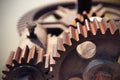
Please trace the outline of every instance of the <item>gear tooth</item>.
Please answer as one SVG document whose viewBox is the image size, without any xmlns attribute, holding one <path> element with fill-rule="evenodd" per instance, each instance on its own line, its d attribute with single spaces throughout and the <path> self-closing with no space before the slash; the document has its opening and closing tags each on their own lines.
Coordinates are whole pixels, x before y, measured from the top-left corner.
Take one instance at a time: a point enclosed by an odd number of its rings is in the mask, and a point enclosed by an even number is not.
<svg viewBox="0 0 120 80">
<path fill-rule="evenodd" d="M 88 32 L 86 26 L 85 25 L 81 27 L 80 26 L 81 34 L 82 36 L 86 38 L 88 37 Z"/>
<path fill-rule="evenodd" d="M 78 35 L 78 31 L 72 27 L 70 27 L 70 38 L 75 40 L 78 41 L 79 39 Z"/>
<path fill-rule="evenodd" d="M 78 34 L 82 33 L 81 32 L 80 27 L 82 27 L 82 23 L 81 25 L 80 22 L 77 22 L 77 26 Z"/>
<path fill-rule="evenodd" d="M 98 23 L 100 24 L 100 29 L 103 35 L 104 34 L 105 34 L 108 27 L 107 22 L 107 21 L 104 17 L 101 22 L 102 23 Z"/>
<path fill-rule="evenodd" d="M 58 38 L 57 41 L 57 50 L 65 51 L 65 49 L 63 45 L 63 39 L 62 38 Z"/>
<path fill-rule="evenodd" d="M 55 60 L 53 59 L 53 55 L 57 55 L 58 55 L 57 50 L 58 47 L 57 44 L 58 46 L 57 41 L 57 37 L 55 36 L 48 35 L 48 39 L 47 52 L 45 52 L 49 55 L 47 55 L 50 59 L 49 63 L 50 61 L 50 66 L 53 64 L 55 64 Z M 52 44 L 51 42 L 52 40 Z M 56 57 L 58 56 L 54 56 Z M 53 42 L 54 42 L 54 43 L 53 44 Z M 59 42 L 58 41 L 58 43 L 59 43 Z"/>
<path fill-rule="evenodd" d="M 41 56 L 42 58 L 41 54 L 42 56 L 43 54 L 42 55 L 43 51 L 40 47 L 38 51 L 36 48 L 37 47 L 33 47 L 31 51 L 30 50 L 31 55 L 30 59 L 31 58 L 30 60 L 29 58 L 30 64 L 35 64 L 33 65 L 40 63 L 42 60 Z"/>
<path fill-rule="evenodd" d="M 50 55 L 52 54 L 49 54 L 45 55 L 45 68 L 47 68 L 51 65 L 49 64 L 52 64 L 52 60 L 53 60 L 51 56 Z"/>
<path fill-rule="evenodd" d="M 28 58 L 29 53 L 29 49 L 28 46 L 25 46 L 25 47 L 22 51 L 20 58 L 21 63 L 26 63 Z"/>
<path fill-rule="evenodd" d="M 38 54 L 37 59 L 37 63 L 36 61 L 37 64 L 41 62 L 42 61 L 43 53 L 43 49 L 41 49 L 36 53 Z"/>
<path fill-rule="evenodd" d="M 102 23 L 98 23 L 100 24 L 100 29 L 102 33 L 102 34 L 107 36 L 111 35 L 111 32 L 109 27 L 107 26 L 109 26 L 107 21 L 106 18 L 103 18 L 101 22 Z"/>
<path fill-rule="evenodd" d="M 56 52 L 54 53 L 55 49 L 54 48 L 54 46 L 52 46 L 53 48 L 51 49 L 54 49 L 50 51 L 52 52 L 50 52 L 46 55 L 48 56 L 47 61 L 51 62 L 49 63 L 50 65 L 51 66 L 55 64 L 55 60 L 53 58 L 54 54 L 56 54 L 58 54 Z"/>
<path fill-rule="evenodd" d="M 53 52 L 52 57 L 55 61 L 56 62 L 60 56 L 60 54 L 58 54 L 57 49 L 58 46 L 54 45 L 53 48 Z"/>
<path fill-rule="evenodd" d="M 63 45 L 66 50 L 72 45 L 70 38 L 70 33 L 67 32 L 63 32 Z M 59 51 L 57 52 L 61 54 L 61 51 L 60 50 L 56 50 Z"/>
<path fill-rule="evenodd" d="M 57 51 L 58 46 L 54 45 L 53 48 L 53 57 L 60 57 L 60 53 L 59 55 Z M 62 46 L 63 46 L 63 45 L 62 44 Z"/>
<path fill-rule="evenodd" d="M 90 30 L 91 27 L 89 22 L 86 18 L 85 20 L 85 25 L 88 31 L 90 31 Z"/>
<path fill-rule="evenodd" d="M 82 24 L 79 22 L 77 22 L 77 28 L 79 36 L 79 41 L 82 37 L 83 38 L 85 37 L 83 36 L 81 30 L 82 32 Z"/>
<path fill-rule="evenodd" d="M 91 29 L 90 20 L 89 22 L 86 18 L 85 21 L 85 25 L 87 29 L 88 33 L 88 36 L 93 36 L 93 34 Z M 90 32 L 90 30 L 91 30 L 91 31 Z"/>
<path fill-rule="evenodd" d="M 32 64 L 34 64 L 34 66 L 37 62 L 38 54 L 36 50 L 36 46 L 35 49 L 33 60 Z M 32 59 L 31 58 L 31 60 L 32 60 Z"/>
<path fill-rule="evenodd" d="M 63 44 L 66 44 L 70 46 L 72 45 L 70 39 L 70 34 L 66 32 L 64 32 L 63 35 Z"/>
<path fill-rule="evenodd" d="M 81 15 L 78 15 L 78 19 L 81 20 L 80 22 L 77 22 L 77 30 L 79 34 L 79 39 L 80 37 L 84 37 L 87 38 L 88 37 L 88 31 L 87 31 L 87 27 L 84 25 L 83 17 Z M 81 21 L 83 21 L 82 23 Z M 82 27 L 81 24 L 82 24 Z M 81 17 L 79 18 L 79 17 Z M 83 25 L 84 25 L 84 26 Z"/>
<path fill-rule="evenodd" d="M 27 45 L 24 51 L 24 56 L 23 56 L 26 60 L 27 61 L 29 53 L 29 47 Z"/>
<path fill-rule="evenodd" d="M 34 46 L 30 49 L 27 61 L 27 63 L 31 62 L 29 61 L 34 58 L 35 48 L 35 46 Z"/>
<path fill-rule="evenodd" d="M 99 24 L 96 18 L 95 20 L 94 18 L 93 23 L 91 23 L 90 27 L 91 25 L 91 31 L 93 35 L 96 35 L 97 33 L 97 29 L 99 28 Z"/>
<path fill-rule="evenodd" d="M 53 67 L 55 67 L 53 66 L 57 63 L 56 62 L 53 58 L 53 54 L 50 58 L 50 68 Z"/>
<path fill-rule="evenodd" d="M 13 59 L 14 60 L 18 61 L 19 62 L 21 55 L 22 49 L 19 47 L 18 47 Z"/>
<path fill-rule="evenodd" d="M 117 27 L 114 20 L 111 19 L 108 24 L 112 35 L 113 34 L 114 34 L 118 28 Z"/>
</svg>

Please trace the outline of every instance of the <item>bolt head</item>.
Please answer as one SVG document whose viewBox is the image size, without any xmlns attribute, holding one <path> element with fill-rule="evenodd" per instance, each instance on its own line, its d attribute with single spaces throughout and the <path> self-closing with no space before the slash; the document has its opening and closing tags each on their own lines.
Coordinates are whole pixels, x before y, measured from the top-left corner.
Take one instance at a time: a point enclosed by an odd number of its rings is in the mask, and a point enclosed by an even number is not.
<svg viewBox="0 0 120 80">
<path fill-rule="evenodd" d="M 86 41 L 78 45 L 76 49 L 79 55 L 83 58 L 88 59 L 93 57 L 96 53 L 96 46 L 93 42 L 89 41 Z"/>
</svg>

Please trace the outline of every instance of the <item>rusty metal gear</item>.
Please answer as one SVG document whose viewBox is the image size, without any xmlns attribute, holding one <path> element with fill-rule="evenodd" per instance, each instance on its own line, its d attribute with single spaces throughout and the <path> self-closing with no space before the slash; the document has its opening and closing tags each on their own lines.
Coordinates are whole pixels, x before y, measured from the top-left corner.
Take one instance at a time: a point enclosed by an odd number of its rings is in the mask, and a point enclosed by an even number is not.
<svg viewBox="0 0 120 80">
<path fill-rule="evenodd" d="M 100 21 L 98 21 L 95 17 L 92 22 L 89 17 L 96 16 L 102 17 L 105 14 L 109 12 L 115 14 L 115 19 L 119 19 L 119 11 L 116 11 L 120 8 L 115 8 L 116 10 L 108 8 L 109 6 L 110 5 L 105 6 L 107 8 L 103 8 L 98 2 L 93 4 L 96 5 L 94 6 L 98 5 L 94 10 L 89 7 L 91 7 L 91 0 L 88 1 L 90 1 L 90 5 L 87 6 L 86 2 L 84 2 L 88 0 L 83 1 L 84 5 L 79 4 L 84 7 L 82 7 L 78 8 L 78 13 L 77 18 L 73 21 L 71 26 L 68 26 L 75 16 L 76 15 L 74 10 L 75 5 L 76 4 L 72 2 L 68 3 L 56 4 L 55 5 L 46 7 L 42 9 L 38 8 L 31 11 L 26 14 L 19 20 L 18 25 L 18 30 L 20 35 L 25 34 L 24 30 L 25 30 L 26 26 L 24 25 L 28 22 L 35 22 L 39 24 L 37 27 L 36 24 L 32 24 L 28 25 L 28 30 L 29 34 L 25 39 L 25 41 L 23 39 L 22 41 L 24 45 L 19 46 L 29 45 L 24 48 L 25 49 L 18 48 L 16 54 L 15 52 L 11 52 L 10 56 L 6 64 L 6 68 L 3 72 L 3 80 L 119 80 L 120 78 L 120 64 L 117 63 L 118 58 L 120 55 L 120 21 L 111 20 L 107 20 L 104 18 Z M 48 21 L 48 20 L 44 18 L 49 17 L 47 18 L 52 17 L 49 15 L 52 15 L 55 19 L 55 21 L 51 22 Z M 38 48 L 35 47 L 30 48 L 27 47 L 35 44 Z M 43 53 L 45 53 L 46 57 L 44 60 Z M 62 38 L 60 34 L 63 32 L 63 36 Z M 24 42 L 29 41 L 31 43 L 26 43 Z M 39 34 L 44 33 L 44 36 Z M 39 31 L 36 33 L 34 32 L 37 30 Z M 70 30 L 68 30 L 68 27 L 70 27 Z M 56 40 L 58 36 L 58 40 L 57 42 Z M 52 39 L 53 43 L 50 43 Z M 109 66 L 111 65 L 116 65 L 114 66 Z M 103 3 L 104 6 L 106 3 Z M 52 35 L 47 35 L 47 34 L 51 34 Z M 48 71 L 52 71 L 51 73 Z M 40 27 L 39 29 L 37 28 Z M 35 29 L 36 26 L 36 30 Z"/>
<path fill-rule="evenodd" d="M 33 48 L 28 48 L 28 46 L 26 46 L 22 51 L 22 49 L 18 47 L 16 53 L 15 52 L 11 52 L 11 53 L 6 64 L 6 66 L 5 70 L 2 71 L 4 75 L 3 76 L 3 80 L 47 80 L 49 76 L 48 71 L 49 71 L 49 67 L 46 67 L 45 69 L 45 64 L 47 60 L 45 59 L 47 58 L 43 57 L 43 50 L 42 48 L 38 50 L 36 49 L 38 48 L 32 47 Z M 47 63 L 49 63 L 48 61 Z"/>
<path fill-rule="evenodd" d="M 104 17 L 100 22 L 95 18 L 92 23 L 91 21 L 89 22 L 86 18 L 84 25 L 81 25 L 79 21 L 77 22 L 76 23 L 77 28 L 70 27 L 70 32 L 64 32 L 62 38 L 58 38 L 58 42 L 56 48 L 54 48 L 53 57 L 53 64 L 51 64 L 52 68 L 53 68 L 51 73 L 53 76 L 54 77 L 50 80 L 119 80 L 120 72 L 120 63 L 119 65 L 117 61 L 120 54 L 120 23 L 119 21 L 111 20 L 106 20 Z M 111 66 L 112 65 L 114 66 Z M 102 78 L 99 78 L 100 77 Z"/>
<path fill-rule="evenodd" d="M 44 27 L 47 31 L 48 34 L 51 33 L 54 35 L 58 35 L 57 36 L 67 29 L 72 20 L 76 17 L 77 13 L 77 11 L 81 13 L 85 10 L 85 11 L 89 12 L 89 17 L 91 17 L 92 13 L 96 13 L 96 15 L 100 17 L 101 16 L 105 15 L 108 18 L 112 18 L 119 19 L 120 17 L 119 17 L 120 15 L 119 10 L 120 10 L 119 8 L 120 6 L 116 4 L 112 3 L 107 3 L 103 1 L 99 0 L 93 0 L 93 1 L 91 4 L 90 0 L 89 1 L 90 6 L 89 4 L 88 6 L 85 1 L 81 2 L 83 1 L 78 0 L 78 2 L 80 2 L 79 6 L 76 9 L 76 5 L 77 1 L 76 4 L 75 1 L 71 1 L 66 3 L 65 1 L 65 3 L 61 3 L 50 5 L 43 7 L 44 8 L 39 7 L 28 12 L 22 16 L 18 22 L 18 25 L 17 26 L 19 34 L 21 35 L 22 32 L 25 28 L 25 26 L 27 22 L 32 22 L 30 21 L 34 22 L 34 21 L 38 22 L 41 26 L 42 27 Z M 85 5 L 81 5 L 82 2 Z M 91 10 L 89 9 L 91 6 Z M 57 33 L 56 31 L 57 29 Z M 91 5 L 92 4 L 92 7 Z"/>
</svg>

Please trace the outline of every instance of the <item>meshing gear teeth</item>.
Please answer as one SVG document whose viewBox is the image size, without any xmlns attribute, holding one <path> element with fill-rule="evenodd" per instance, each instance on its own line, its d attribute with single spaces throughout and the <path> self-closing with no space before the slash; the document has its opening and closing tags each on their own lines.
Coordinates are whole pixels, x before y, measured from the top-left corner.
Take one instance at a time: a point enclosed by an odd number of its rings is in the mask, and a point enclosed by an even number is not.
<svg viewBox="0 0 120 80">
<path fill-rule="evenodd" d="M 6 65 L 6 66 L 5 70 L 2 71 L 4 75 L 3 76 L 3 80 L 20 80 L 18 79 L 23 80 L 29 79 L 32 80 L 46 80 L 49 76 L 48 72 L 49 70 L 49 66 L 45 68 L 45 63 L 49 63 L 48 60 L 45 59 L 48 57 L 43 57 L 43 50 L 41 47 L 38 51 L 36 47 L 28 48 L 28 46 L 26 46 L 23 50 L 19 47 L 18 47 L 16 52 L 11 52 L 7 62 Z"/>
<path fill-rule="evenodd" d="M 30 22 L 34 22 L 34 21 L 39 23 L 40 25 L 41 23 L 41 27 L 48 29 L 46 28 L 58 28 L 62 29 L 66 31 L 68 27 L 68 26 L 75 17 L 76 15 L 75 3 L 74 0 L 72 3 L 70 0 L 70 2 L 59 4 L 50 5 L 43 8 L 39 8 L 39 7 L 28 12 L 22 16 L 19 20 L 17 24 L 18 27 L 17 28 L 20 35 L 21 36 L 23 31 L 24 31 L 26 23 Z M 93 5 L 95 3 L 98 5 L 91 6 L 91 0 L 87 1 L 87 5 L 85 1 L 86 0 L 82 1 L 79 1 L 79 0 L 77 1 L 81 4 L 78 4 L 78 6 L 77 10 L 81 10 L 77 12 L 78 13 L 77 18 L 81 20 L 81 21 L 85 21 L 84 20 L 83 16 L 87 18 L 85 14 L 87 14 L 88 18 L 95 16 L 103 17 L 104 15 L 108 18 L 109 18 L 106 14 L 110 12 L 111 13 L 115 14 L 118 18 L 116 19 L 119 19 L 118 15 L 119 17 L 120 13 L 119 15 L 119 9 L 117 10 L 118 9 L 113 9 L 108 7 L 108 3 L 106 6 L 103 2 L 103 4 L 100 3 L 105 1 L 93 1 Z M 46 23 L 46 19 L 50 17 L 48 16 L 53 16 L 55 19 L 51 21 L 47 21 Z M 75 27 L 75 21 L 72 21 L 72 25 L 73 23 Z M 119 6 L 115 6 L 113 7 L 117 7 Z M 109 4 L 109 5 L 113 6 L 110 4 Z M 88 9 L 92 8 L 91 9 L 91 10 Z M 91 7 L 88 7 L 89 6 Z"/>
<path fill-rule="evenodd" d="M 66 33 L 66 32 L 63 33 L 63 37 L 62 38 L 58 38 L 57 48 L 55 48 L 53 49 L 57 51 L 52 53 L 56 55 L 57 56 L 53 56 L 55 63 L 55 64 L 50 65 L 53 67 L 53 71 L 51 73 L 53 76 L 54 77 L 50 80 L 75 80 L 73 79 L 82 80 L 111 80 L 111 79 L 115 80 L 119 80 L 120 72 L 120 65 L 117 61 L 119 56 L 120 56 L 120 25 L 117 24 L 120 22 L 112 20 L 107 21 L 104 17 L 99 23 L 97 19 L 92 20 L 94 21 L 92 22 L 91 22 L 86 19 L 84 25 L 80 24 L 80 22 L 76 22 L 76 26 L 77 28 L 70 27 L 70 32 Z M 85 46 L 84 47 L 86 48 L 81 50 L 79 48 L 77 48 L 83 44 L 87 46 Z M 95 65 L 90 65 L 93 64 Z M 114 65 L 116 66 L 111 66 Z M 99 78 L 100 77 L 102 78 Z"/>
</svg>

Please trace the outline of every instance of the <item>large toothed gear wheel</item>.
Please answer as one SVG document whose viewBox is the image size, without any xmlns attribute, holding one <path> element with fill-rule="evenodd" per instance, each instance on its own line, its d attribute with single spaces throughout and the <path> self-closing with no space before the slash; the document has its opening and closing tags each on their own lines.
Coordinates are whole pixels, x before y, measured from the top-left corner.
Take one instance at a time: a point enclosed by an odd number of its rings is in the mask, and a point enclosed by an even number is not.
<svg viewBox="0 0 120 80">
<path fill-rule="evenodd" d="M 17 52 L 16 50 L 16 54 L 15 52 L 11 52 L 11 53 L 6 64 L 6 69 L 3 71 L 2 71 L 4 75 L 3 76 L 3 80 L 47 80 L 48 76 L 49 76 L 48 72 L 49 68 L 47 68 L 49 67 L 45 68 L 45 57 L 43 57 L 43 49 L 36 50 L 36 48 L 35 47 L 29 48 L 26 45 L 26 48 L 22 50 L 22 49 L 18 47 Z"/>
<path fill-rule="evenodd" d="M 120 64 L 118 63 L 118 59 L 120 55 L 120 22 L 118 21 L 110 20 L 106 20 L 104 17 L 100 22 L 95 18 L 92 23 L 92 21 L 89 22 L 86 18 L 84 25 L 81 25 L 80 22 L 76 22 L 77 24 L 77 28 L 70 27 L 70 33 L 68 33 L 64 32 L 62 38 L 58 38 L 58 41 L 57 46 L 54 51 L 53 54 L 53 58 L 55 61 L 55 63 L 51 64 L 52 68 L 53 68 L 51 73 L 53 76 L 54 77 L 50 80 L 119 80 L 120 78 Z"/>
<path fill-rule="evenodd" d="M 59 3 L 50 5 L 43 7 L 44 8 L 39 7 L 28 12 L 22 16 L 18 22 L 17 26 L 19 34 L 22 35 L 23 30 L 24 31 L 26 23 L 29 22 L 34 22 L 34 21 L 39 23 L 41 26 L 39 27 L 42 27 L 46 29 L 48 34 L 51 34 L 59 36 L 62 32 L 67 30 L 69 25 L 74 18 L 76 17 L 77 13 L 80 13 L 81 14 L 84 10 L 88 12 L 89 12 L 89 17 L 91 17 L 94 12 L 95 12 L 98 17 L 99 15 L 99 17 L 104 15 L 106 17 L 110 19 L 120 19 L 120 7 L 119 9 L 120 5 L 118 4 L 113 3 L 110 1 L 106 1 L 106 2 L 103 0 L 83 0 L 85 1 L 79 0 L 72 0 L 74 1 L 69 0 L 69 1 L 63 3 Z"/>
</svg>

